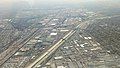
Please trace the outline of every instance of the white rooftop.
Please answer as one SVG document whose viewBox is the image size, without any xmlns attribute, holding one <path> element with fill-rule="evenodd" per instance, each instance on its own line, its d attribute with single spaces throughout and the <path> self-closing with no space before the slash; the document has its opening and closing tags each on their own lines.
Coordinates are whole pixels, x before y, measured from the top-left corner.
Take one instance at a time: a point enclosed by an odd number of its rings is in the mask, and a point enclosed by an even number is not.
<svg viewBox="0 0 120 68">
<path fill-rule="evenodd" d="M 58 60 L 63 58 L 63 56 L 58 56 L 60 57 L 54 57 L 54 59 Z"/>
<path fill-rule="evenodd" d="M 57 35 L 57 33 L 52 33 L 49 35 Z"/>
<path fill-rule="evenodd" d="M 70 30 L 68 30 L 59 30 L 62 32 L 66 32 Z"/>
</svg>

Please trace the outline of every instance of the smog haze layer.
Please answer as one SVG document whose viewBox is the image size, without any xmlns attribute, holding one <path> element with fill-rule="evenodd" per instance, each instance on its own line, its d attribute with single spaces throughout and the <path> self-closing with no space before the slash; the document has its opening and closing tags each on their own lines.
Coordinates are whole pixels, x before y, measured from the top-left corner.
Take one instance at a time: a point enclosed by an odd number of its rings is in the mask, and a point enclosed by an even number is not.
<svg viewBox="0 0 120 68">
<path fill-rule="evenodd" d="M 119 2 L 120 4 L 120 0 L 1 0 L 0 3 L 1 7 L 0 5 L 0 10 L 1 14 L 4 14 L 13 12 L 13 13 L 22 9 L 38 8 L 40 9 L 42 8 L 46 9 L 45 8 L 49 9 L 58 7 L 67 8 L 77 8 L 75 7 L 80 8 L 84 8 L 89 10 L 89 9 L 93 11 L 95 10 L 100 11 L 98 10 L 102 10 L 106 11 L 105 10 L 109 11 L 113 10 L 111 11 L 116 10 L 118 13 L 120 10 L 118 9 L 120 9 L 119 5 L 120 6 Z"/>
</svg>

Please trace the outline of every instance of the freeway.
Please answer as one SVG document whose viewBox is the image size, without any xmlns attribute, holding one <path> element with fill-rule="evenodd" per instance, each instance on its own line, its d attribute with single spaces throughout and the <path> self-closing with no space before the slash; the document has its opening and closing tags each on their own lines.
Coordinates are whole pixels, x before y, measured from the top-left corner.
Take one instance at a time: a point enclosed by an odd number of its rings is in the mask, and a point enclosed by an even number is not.
<svg viewBox="0 0 120 68">
<path fill-rule="evenodd" d="M 63 68 L 65 67 L 68 68 L 105 68 L 103 67 L 108 68 L 120 68 L 117 66 L 119 63 L 115 62 L 119 60 L 114 58 L 115 56 L 114 54 L 114 56 L 110 54 L 108 54 L 106 50 L 96 42 L 94 38 L 90 39 L 85 39 L 85 37 L 91 37 L 91 36 L 83 31 L 82 34 L 79 34 L 79 30 L 78 33 L 76 30 L 76 32 L 71 38 L 70 37 L 68 41 L 67 39 L 67 42 L 62 45 L 56 52 L 54 56 L 52 56 L 52 57 L 44 66 L 43 64 L 43 68 L 45 67 L 52 68 L 56 68 L 60 66 L 63 66 Z M 80 35 L 82 36 L 79 36 Z M 60 57 L 62 58 L 59 58 Z"/>
<path fill-rule="evenodd" d="M 16 43 L 14 44 L 10 47 L 4 52 L 1 54 L 0 55 L 2 59 L 0 59 L 0 66 L 1 66 L 12 56 L 21 48 L 32 38 L 36 35 L 36 32 L 37 34 L 39 30 L 36 30 L 25 39 L 21 41 L 21 39 L 19 43 Z M 17 46 L 18 45 L 20 46 Z"/>
<path fill-rule="evenodd" d="M 88 27 L 89 23 L 87 22 L 83 22 L 81 23 L 75 27 L 75 29 L 70 31 L 70 32 L 61 39 L 54 45 L 50 48 L 44 53 L 32 62 L 28 65 L 25 66 L 25 68 L 35 68 L 39 66 L 40 67 L 42 66 L 40 64 L 44 63 L 46 59 L 50 57 L 63 43 L 67 40 L 75 33 L 77 28 L 81 27 L 81 29 L 85 29 L 87 24 Z"/>
<path fill-rule="evenodd" d="M 90 24 L 89 21 L 85 21 L 87 22 L 82 23 L 75 27 L 75 30 L 72 30 L 66 35 L 61 39 L 54 45 L 49 49 L 42 55 L 36 59 L 31 63 L 24 68 L 35 68 L 39 66 L 40 68 L 41 66 L 39 65 L 43 63 L 44 61 L 45 63 L 45 60 L 55 52 L 63 43 L 67 40 L 75 33 L 77 28 L 81 27 L 81 29 L 86 29 L 89 24 Z M 111 18 L 109 17 L 104 17 L 100 18 L 97 18 L 94 20 L 98 19 Z M 84 63 L 83 66 L 85 66 Z"/>
<path fill-rule="evenodd" d="M 20 39 L 11 45 L 10 46 L 9 48 L 0 54 L 0 66 L 1 68 L 3 64 L 8 60 L 21 48 L 28 42 L 33 38 L 40 32 L 43 32 L 41 30 L 43 29 L 36 29 L 30 34 L 28 34 L 28 36 Z M 50 19 L 51 20 L 54 18 Z M 45 25 L 44 27 L 46 27 Z M 49 22 L 49 21 L 48 20 L 48 22 Z"/>
<path fill-rule="evenodd" d="M 28 42 L 38 34 L 43 31 L 41 31 L 42 29 L 43 28 L 39 29 L 38 28 L 34 30 L 33 31 L 32 33 L 27 35 L 27 37 L 24 37 L 20 39 L 14 43 L 10 45 L 10 47 L 5 50 L 5 51 L 0 54 L 0 67 L 2 67 L 6 61 L 8 61 L 18 50 L 19 52 L 20 47 L 21 48 Z M 55 16 L 58 15 L 58 14 L 60 11 L 52 17 L 50 19 L 48 22 L 48 23 L 45 24 L 44 27 L 47 27 L 49 22 L 54 19 Z M 37 24 L 34 24 L 29 27 L 30 28 L 31 28 Z"/>
<path fill-rule="evenodd" d="M 71 30 L 70 32 L 61 39 L 53 46 L 45 52 L 42 56 L 38 57 L 38 59 L 37 59 L 32 63 L 29 65 L 25 67 L 27 68 L 35 68 L 40 65 L 38 64 L 42 64 L 44 61 L 45 60 L 57 50 L 64 42 L 72 36 L 75 32 L 75 30 Z"/>
</svg>

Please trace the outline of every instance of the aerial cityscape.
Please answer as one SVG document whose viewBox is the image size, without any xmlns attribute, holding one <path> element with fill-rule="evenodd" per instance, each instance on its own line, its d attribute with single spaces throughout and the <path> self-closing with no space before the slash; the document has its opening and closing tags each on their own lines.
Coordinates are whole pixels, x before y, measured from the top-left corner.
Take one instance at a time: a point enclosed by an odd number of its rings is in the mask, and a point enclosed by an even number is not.
<svg viewBox="0 0 120 68">
<path fill-rule="evenodd" d="M 120 4 L 120 0 L 70 0 L 18 0 L 1 0 L 0 3 L 0 57 L 0 68 L 120 68 Z"/>
</svg>

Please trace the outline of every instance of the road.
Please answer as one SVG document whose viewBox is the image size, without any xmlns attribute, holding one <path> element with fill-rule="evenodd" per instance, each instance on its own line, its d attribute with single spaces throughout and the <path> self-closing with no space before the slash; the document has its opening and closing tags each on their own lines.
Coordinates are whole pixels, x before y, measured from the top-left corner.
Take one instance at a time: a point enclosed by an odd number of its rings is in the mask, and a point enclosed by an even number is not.
<svg viewBox="0 0 120 68">
<path fill-rule="evenodd" d="M 66 35 L 62 38 L 64 39 L 61 39 L 54 45 L 41 56 L 28 66 L 25 68 L 36 68 L 38 66 L 40 66 L 38 65 L 44 62 L 44 60 L 45 60 L 57 50 L 64 42 L 72 36 L 75 32 L 73 29 L 72 31 L 71 31 Z"/>
<path fill-rule="evenodd" d="M 84 26 L 86 26 L 86 23 L 88 22 L 83 22 L 85 23 L 81 23 L 77 26 L 76 26 L 74 30 L 72 30 L 66 35 L 61 39 L 54 45 L 49 49 L 42 55 L 39 57 L 33 62 L 25 67 L 26 68 L 35 68 L 44 62 L 45 62 L 45 60 L 55 52 L 63 43 L 67 40 L 76 32 L 77 28 L 82 27 L 84 29 L 83 25 Z M 85 28 L 86 28 L 87 27 L 85 27 Z"/>
<path fill-rule="evenodd" d="M 45 62 L 45 60 L 55 52 L 61 45 L 73 35 L 76 31 L 77 30 L 71 30 L 70 32 L 61 39 L 54 45 L 49 49 L 42 55 L 35 60 L 35 61 L 30 64 L 31 65 L 26 66 L 26 68 L 35 68 L 39 66 L 41 65 L 39 64 L 43 64 L 41 63 Z M 80 29 L 86 29 L 89 24 L 88 22 L 84 22 L 86 23 L 79 24 L 75 29 L 76 29 L 80 27 L 82 28 Z M 100 19 L 104 19 L 109 18 L 116 17 L 118 16 L 112 16 L 110 17 L 104 17 L 93 19 L 95 20 Z M 86 64 L 83 64 L 84 68 L 86 68 L 85 65 Z M 76 44 L 77 44 L 77 43 L 76 42 Z"/>
<path fill-rule="evenodd" d="M 27 37 L 25 37 L 10 45 L 10 47 L 0 54 L 0 66 L 1 68 L 3 64 L 8 60 L 21 48 L 28 42 L 38 34 L 41 32 L 42 33 L 41 29 L 42 30 L 42 29 L 43 28 L 39 29 L 38 28 L 34 30 L 31 34 L 27 35 Z M 59 12 L 57 14 L 52 17 L 51 18 L 48 22 L 48 23 L 46 23 L 44 27 L 47 27 L 48 25 L 49 22 L 53 19 L 54 19 L 54 18 Z M 37 24 L 34 24 L 29 27 L 32 27 Z"/>
<path fill-rule="evenodd" d="M 36 67 L 43 62 L 45 61 L 43 60 L 45 60 L 58 49 L 61 45 L 73 35 L 76 31 L 77 30 L 71 30 L 70 32 L 61 39 L 54 45 L 52 46 L 54 47 L 52 47 L 46 51 L 43 55 L 39 57 L 32 63 L 28 66 L 25 68 L 32 68 Z M 6 61 L 13 55 L 25 44 L 32 38 L 34 37 L 37 32 L 38 31 L 35 32 L 22 42 L 19 44 L 14 44 L 17 45 L 21 45 L 18 47 L 11 47 L 9 52 L 9 50 L 8 49 L 9 53 L 8 52 L 6 56 L 6 54 L 1 54 L 4 58 L 1 59 L 0 64 L 1 65 Z M 89 24 L 89 22 L 85 22 L 87 23 L 83 23 L 77 26 L 76 29 L 80 27 L 83 29 L 86 29 Z M 112 17 L 104 17 L 100 18 L 95 18 L 97 19 L 101 19 L 110 18 Z M 117 16 L 112 16 L 115 17 Z M 14 49 L 14 50 L 13 51 L 13 49 Z"/>
<path fill-rule="evenodd" d="M 92 37 L 92 39 L 85 39 L 85 37 L 91 37 L 91 35 L 88 34 L 83 31 L 82 30 L 82 34 L 79 34 L 79 31 L 77 32 L 71 37 L 58 49 L 57 49 L 56 53 L 51 57 L 53 58 L 49 60 L 46 64 L 41 67 L 45 68 L 44 67 L 52 68 L 56 68 L 60 66 L 65 66 L 62 68 L 66 67 L 67 68 L 119 68 L 118 66 L 120 62 L 117 60 L 120 60 L 119 58 L 116 58 L 115 60 L 116 55 L 112 55 L 108 53 L 107 52 L 100 44 L 99 46 L 99 43 L 95 41 L 96 40 Z M 63 58 L 54 59 L 57 57 L 61 57 Z M 52 66 L 55 65 L 54 67 Z"/>
<path fill-rule="evenodd" d="M 37 34 L 39 30 L 35 30 L 37 31 L 33 31 L 35 32 L 33 33 L 27 37 L 27 38 L 23 40 L 18 43 L 15 44 L 10 47 L 4 52 L 1 54 L 0 55 L 1 56 L 0 63 L 0 67 L 12 56 L 21 48 L 32 38 L 36 35 L 36 32 Z M 19 46 L 18 47 L 18 45 L 19 45 Z"/>
</svg>

